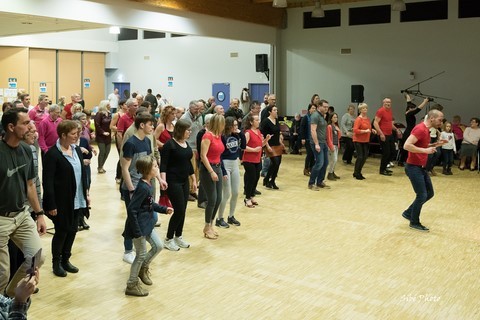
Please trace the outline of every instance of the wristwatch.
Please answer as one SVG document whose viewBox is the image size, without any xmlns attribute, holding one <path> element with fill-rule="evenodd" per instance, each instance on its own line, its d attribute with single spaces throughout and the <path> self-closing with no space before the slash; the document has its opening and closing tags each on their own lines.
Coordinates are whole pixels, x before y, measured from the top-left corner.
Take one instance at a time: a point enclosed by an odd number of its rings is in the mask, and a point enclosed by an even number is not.
<svg viewBox="0 0 480 320">
<path fill-rule="evenodd" d="M 37 216 L 40 216 L 45 214 L 44 210 L 42 210 L 38 212 L 35 212 L 36 217 Z"/>
</svg>

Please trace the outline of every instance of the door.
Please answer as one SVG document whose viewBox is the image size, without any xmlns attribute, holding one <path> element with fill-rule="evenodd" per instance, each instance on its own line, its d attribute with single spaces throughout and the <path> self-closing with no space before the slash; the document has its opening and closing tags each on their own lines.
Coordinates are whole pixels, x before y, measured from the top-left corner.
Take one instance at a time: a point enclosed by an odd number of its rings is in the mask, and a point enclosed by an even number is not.
<svg viewBox="0 0 480 320">
<path fill-rule="evenodd" d="M 130 83 L 126 82 L 113 82 L 114 88 L 116 88 L 119 90 L 120 100 L 127 99 L 131 98 L 130 97 Z"/>
<path fill-rule="evenodd" d="M 217 105 L 221 105 L 224 107 L 225 113 L 228 109 L 230 104 L 230 83 L 213 83 L 212 86 L 212 96 L 215 97 L 215 102 Z"/>
<path fill-rule="evenodd" d="M 249 87 L 250 97 L 251 101 L 255 101 L 253 100 L 259 101 L 260 105 L 264 100 L 264 95 L 269 92 L 269 84 L 267 83 L 249 83 Z"/>
</svg>

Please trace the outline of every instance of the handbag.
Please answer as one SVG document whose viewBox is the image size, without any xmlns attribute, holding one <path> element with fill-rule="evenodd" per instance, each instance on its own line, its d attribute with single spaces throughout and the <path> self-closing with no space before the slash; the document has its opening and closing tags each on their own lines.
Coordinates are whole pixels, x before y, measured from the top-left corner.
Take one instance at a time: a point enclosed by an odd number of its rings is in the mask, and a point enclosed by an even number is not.
<svg viewBox="0 0 480 320">
<path fill-rule="evenodd" d="M 167 194 L 166 193 L 161 195 L 158 202 L 160 206 L 171 207 L 172 207 L 172 205 L 169 198 Z"/>
<path fill-rule="evenodd" d="M 278 145 L 276 146 L 271 146 L 271 152 L 267 149 L 269 148 L 265 148 L 265 153 L 267 157 L 274 157 L 279 156 L 283 154 L 284 148 L 282 145 Z"/>
</svg>

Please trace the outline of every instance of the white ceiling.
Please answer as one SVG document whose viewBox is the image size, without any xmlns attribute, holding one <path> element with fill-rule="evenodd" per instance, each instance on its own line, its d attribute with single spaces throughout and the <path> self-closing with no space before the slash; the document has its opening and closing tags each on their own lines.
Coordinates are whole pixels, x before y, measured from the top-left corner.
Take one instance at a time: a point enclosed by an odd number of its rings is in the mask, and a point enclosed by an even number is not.
<svg viewBox="0 0 480 320">
<path fill-rule="evenodd" d="M 76 21 L 65 19 L 60 19 L 28 15 L 0 12 L 0 36 L 2 37 L 16 35 L 21 35 L 41 33 L 67 31 L 92 29 L 109 27 L 107 25 L 95 23 Z"/>
</svg>

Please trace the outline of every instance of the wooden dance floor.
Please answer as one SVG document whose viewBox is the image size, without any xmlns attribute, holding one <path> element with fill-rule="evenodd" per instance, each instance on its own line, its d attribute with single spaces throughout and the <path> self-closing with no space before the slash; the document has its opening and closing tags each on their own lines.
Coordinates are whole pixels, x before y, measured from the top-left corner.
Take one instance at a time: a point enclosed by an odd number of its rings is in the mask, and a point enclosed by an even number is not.
<svg viewBox="0 0 480 320">
<path fill-rule="evenodd" d="M 92 213 L 89 222 L 91 229 L 77 233 L 71 262 L 80 268 L 80 272 L 63 278 L 55 277 L 51 270 L 51 234 L 43 237 L 47 259 L 41 270 L 40 292 L 33 297 L 28 319 L 325 319 L 479 319 L 480 239 L 480 225 L 478 200 L 480 175 L 476 172 L 453 170 L 454 176 L 432 176 L 436 196 L 423 207 L 421 222 L 431 229 L 430 233 L 423 233 L 409 229 L 408 222 L 400 216 L 415 196 L 403 169 L 396 166 L 392 177 L 378 175 L 379 158 L 369 158 L 364 169 L 365 181 L 358 181 L 352 178 L 353 167 L 339 162 L 335 171 L 341 180 L 327 183 L 333 188 L 316 192 L 307 189 L 307 177 L 302 175 L 304 156 L 284 155 L 277 181 L 280 190 L 267 190 L 260 185 L 259 206 L 253 209 L 243 206 L 243 196 L 239 195 L 235 216 L 243 225 L 219 230 L 219 240 L 203 239 L 204 211 L 191 201 L 188 205 L 184 237 L 192 246 L 175 253 L 163 249 L 151 266 L 153 285 L 149 287 L 150 296 L 142 298 L 124 296 L 130 266 L 122 261 L 123 243 L 122 233 L 126 214 L 114 178 L 117 155 L 113 147 L 104 174 L 96 175 L 96 162 L 92 163 Z M 161 215 L 162 226 L 155 230 L 164 238 L 169 217 Z"/>
</svg>

